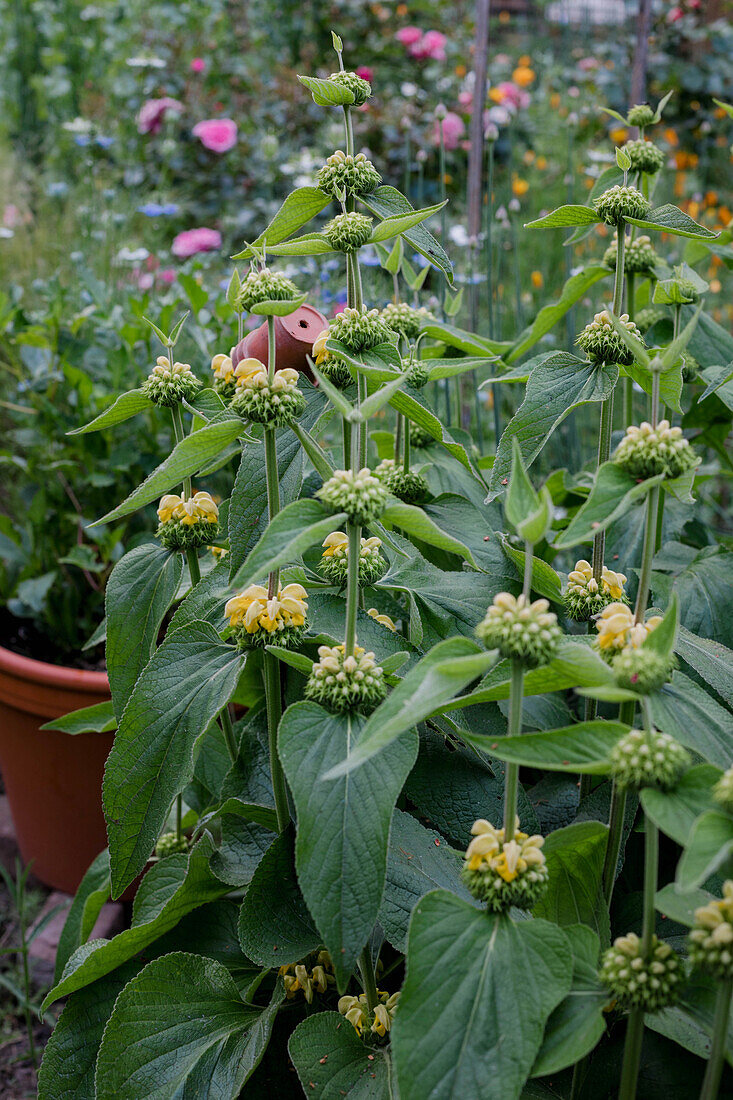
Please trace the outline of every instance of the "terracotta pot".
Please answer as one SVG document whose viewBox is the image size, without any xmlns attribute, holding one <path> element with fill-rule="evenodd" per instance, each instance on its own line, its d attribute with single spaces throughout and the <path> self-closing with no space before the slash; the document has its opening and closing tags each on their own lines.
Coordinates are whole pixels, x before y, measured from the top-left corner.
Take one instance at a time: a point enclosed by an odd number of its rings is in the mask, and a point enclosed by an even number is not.
<svg viewBox="0 0 733 1100">
<path fill-rule="evenodd" d="M 113 733 L 68 734 L 39 729 L 44 723 L 74 710 L 109 700 L 110 696 L 106 673 L 61 667 L 30 659 L 0 647 L 0 765 L 23 862 L 33 861 L 32 873 L 46 885 L 73 895 L 93 859 L 108 844 L 102 808 L 101 791 L 105 763 L 113 741 Z"/>
<path fill-rule="evenodd" d="M 303 305 L 293 313 L 283 317 L 275 317 L 276 363 L 277 369 L 289 368 L 298 370 L 313 378 L 306 358 L 311 354 L 313 344 L 322 331 L 328 326 L 328 321 L 317 309 L 308 305 Z M 259 327 L 248 334 L 235 348 L 232 353 L 232 361 L 235 368 L 244 358 L 253 357 L 268 365 L 268 327 L 266 319 Z"/>
</svg>

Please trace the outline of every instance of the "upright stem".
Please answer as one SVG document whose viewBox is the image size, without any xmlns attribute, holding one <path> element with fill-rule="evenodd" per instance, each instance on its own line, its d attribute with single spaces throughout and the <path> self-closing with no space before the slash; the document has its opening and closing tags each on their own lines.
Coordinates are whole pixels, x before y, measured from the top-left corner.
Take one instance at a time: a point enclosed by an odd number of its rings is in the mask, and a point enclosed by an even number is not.
<svg viewBox="0 0 733 1100">
<path fill-rule="evenodd" d="M 640 1008 L 633 1008 L 629 1015 L 627 1026 L 621 1079 L 618 1100 L 634 1100 L 636 1094 L 638 1073 L 640 1064 L 644 1027 L 644 1011 Z"/>
<path fill-rule="evenodd" d="M 271 772 L 278 828 L 280 832 L 284 830 L 290 819 L 285 778 L 277 749 L 277 734 L 282 712 L 282 705 L 279 661 L 274 655 L 266 651 L 264 655 L 263 674 L 265 687 L 268 728 L 268 740 Z"/>
<path fill-rule="evenodd" d="M 504 827 L 504 842 L 506 843 L 514 838 L 515 833 L 518 790 L 519 764 L 507 763 L 505 770 Z M 512 659 L 508 731 L 508 736 L 515 736 L 521 733 L 523 697 L 524 667 L 520 662 Z"/>
<path fill-rule="evenodd" d="M 238 748 L 233 728 L 231 716 L 227 704 L 221 712 L 219 717 L 228 752 L 232 763 L 236 762 L 238 754 Z"/>
<path fill-rule="evenodd" d="M 657 527 L 657 519 L 660 495 L 660 486 L 656 485 L 650 490 L 648 495 L 642 561 L 639 577 L 639 584 L 635 609 L 635 621 L 638 623 L 643 621 L 648 599 L 653 558 L 655 550 Z"/>
<path fill-rule="evenodd" d="M 609 817 L 609 832 L 602 876 L 603 887 L 605 900 L 609 906 L 612 898 L 623 832 L 624 821 L 626 806 L 626 791 L 618 787 L 614 780 L 612 787 Z M 619 714 L 619 720 L 629 726 L 633 725 L 635 710 L 635 701 L 626 701 L 620 705 Z"/>
<path fill-rule="evenodd" d="M 403 431 L 409 435 L 409 424 L 406 423 L 401 413 L 396 413 L 396 420 L 395 436 L 394 449 L 394 460 L 397 465 L 399 463 L 402 451 L 402 437 Z"/>
<path fill-rule="evenodd" d="M 180 404 L 177 403 L 171 407 L 171 413 L 173 424 L 176 443 L 181 442 L 185 436 L 183 421 Z M 189 499 L 192 491 L 191 478 L 187 477 L 183 479 L 182 485 L 184 498 Z"/>
<path fill-rule="evenodd" d="M 597 463 L 598 467 L 609 460 L 610 454 L 613 418 L 614 392 L 612 391 L 608 398 L 602 402 L 601 411 Z M 605 548 L 605 530 L 598 532 L 594 537 L 592 562 L 594 578 L 599 585 L 601 581 Z"/>
<path fill-rule="evenodd" d="M 410 468 L 411 446 L 409 425 L 406 424 L 404 433 L 403 462 L 403 468 L 406 473 Z"/>
<path fill-rule="evenodd" d="M 533 563 L 533 544 L 525 539 L 525 556 L 523 578 L 523 594 L 526 600 L 529 600 L 531 592 L 532 569 Z"/>
<path fill-rule="evenodd" d="M 344 653 L 347 657 L 353 655 L 355 648 L 359 590 L 359 565 L 361 534 L 361 527 L 348 522 L 347 527 L 348 542 L 346 612 Z"/>
<path fill-rule="evenodd" d="M 268 505 L 268 516 L 270 523 L 280 510 L 280 500 L 275 429 L 265 428 L 264 435 L 265 456 Z M 275 570 L 270 573 L 268 590 L 269 598 L 277 596 L 279 577 L 279 570 Z"/>
<path fill-rule="evenodd" d="M 363 986 L 367 999 L 367 1005 L 370 1012 L 373 1011 L 378 999 L 375 973 L 371 957 L 371 952 L 368 943 L 360 954 L 359 963 Z"/>
<path fill-rule="evenodd" d="M 344 469 L 349 468 L 351 452 L 352 428 L 352 423 L 346 417 L 342 417 L 342 424 L 343 458 Z"/>
<path fill-rule="evenodd" d="M 345 131 L 346 149 L 346 154 L 353 156 L 354 154 L 354 143 L 353 126 L 351 117 L 350 108 L 348 105 L 344 105 L 343 108 Z"/>
<path fill-rule="evenodd" d="M 719 1094 L 719 1088 L 724 1062 L 727 1039 L 728 1023 L 731 1007 L 731 995 L 733 991 L 733 979 L 727 979 L 720 982 L 717 992 L 713 1028 L 712 1043 L 705 1075 L 699 1100 L 716 1100 Z"/>
<path fill-rule="evenodd" d="M 622 427 L 625 428 L 633 423 L 633 379 L 627 375 L 624 381 L 623 423 Z M 633 273 L 626 274 L 627 296 L 627 311 L 632 322 L 634 318 L 634 297 L 635 277 Z"/>
<path fill-rule="evenodd" d="M 655 897 L 657 888 L 659 837 L 657 826 L 645 814 L 645 852 L 644 873 L 642 941 L 641 948 L 644 955 L 648 956 L 651 950 L 655 926 Z"/>
<path fill-rule="evenodd" d="M 198 584 L 201 578 L 199 559 L 195 549 L 191 548 L 187 548 L 185 552 L 191 580 L 192 587 Z"/>
</svg>

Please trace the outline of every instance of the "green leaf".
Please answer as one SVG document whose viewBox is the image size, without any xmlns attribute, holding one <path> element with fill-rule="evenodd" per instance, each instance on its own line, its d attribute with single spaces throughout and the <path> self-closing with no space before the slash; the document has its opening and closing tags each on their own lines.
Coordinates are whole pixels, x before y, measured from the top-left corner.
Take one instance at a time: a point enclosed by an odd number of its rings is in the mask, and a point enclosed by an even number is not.
<svg viewBox="0 0 733 1100">
<path fill-rule="evenodd" d="M 447 204 L 446 200 L 426 208 L 397 214 L 386 217 L 373 229 L 370 239 L 370 244 L 384 241 L 406 232 L 438 213 Z"/>
<path fill-rule="evenodd" d="M 273 807 L 248 804 L 236 798 L 228 798 L 215 815 L 221 822 L 221 841 L 210 862 L 210 868 L 216 876 L 229 886 L 244 887 L 250 883 L 264 855 L 272 843 L 277 830 L 276 814 Z M 211 821 L 211 816 L 206 816 L 207 824 Z"/>
<path fill-rule="evenodd" d="M 153 656 L 140 677 L 125 708 L 105 770 L 103 797 L 110 847 L 113 898 L 118 896 L 144 867 L 164 825 L 173 800 L 193 777 L 194 746 L 234 692 L 244 659 L 235 648 L 222 642 L 210 623 L 193 622 L 168 636 Z"/>
<path fill-rule="evenodd" d="M 676 595 L 674 592 L 670 603 L 660 623 L 647 636 L 640 647 L 671 660 L 674 651 L 680 616 L 679 611 L 679 603 Z"/>
<path fill-rule="evenodd" d="M 733 856 L 733 820 L 731 816 L 718 810 L 704 812 L 696 821 L 692 828 L 684 851 L 677 867 L 676 883 L 679 890 L 687 892 L 700 886 L 712 875 L 721 868 L 725 868 Z"/>
<path fill-rule="evenodd" d="M 120 992 L 104 1033 L 97 1063 L 96 1086 L 97 1100 L 136 1100 L 154 1096 L 159 1100 L 213 1096 L 236 1097 L 264 1055 L 283 994 L 281 982 L 277 984 L 270 1005 L 265 1009 L 245 1004 L 230 973 L 218 961 L 179 951 L 151 962 Z"/>
<path fill-rule="evenodd" d="M 280 756 L 295 802 L 298 822 L 296 863 L 300 887 L 334 964 L 339 989 L 343 990 L 360 953 L 372 931 L 384 889 L 390 821 L 394 805 L 417 755 L 417 736 L 411 730 L 392 743 L 385 753 L 352 775 L 342 776 L 330 781 L 322 777 L 348 754 L 365 721 L 358 715 L 332 715 L 314 703 L 301 701 L 288 708 L 280 724 L 278 742 Z"/>
<path fill-rule="evenodd" d="M 314 499 L 299 499 L 282 509 L 267 527 L 259 540 L 235 574 L 231 578 L 231 584 L 241 588 L 261 579 L 271 571 L 296 562 L 304 551 L 314 545 L 320 544 L 329 533 L 340 528 L 346 520 L 346 512 L 333 513 L 326 505 Z"/>
<path fill-rule="evenodd" d="M 302 428 L 298 423 L 293 423 L 291 428 L 319 476 L 325 481 L 332 476 L 334 469 L 326 454 L 318 443 L 309 432 Z"/>
<path fill-rule="evenodd" d="M 297 881 L 294 862 L 292 828 L 288 829 L 277 837 L 264 855 L 251 880 L 241 908 L 239 920 L 239 939 L 246 956 L 263 966 L 274 967 L 298 962 L 321 944 L 322 940 L 307 908 Z"/>
<path fill-rule="evenodd" d="M 433 339 L 440 341 L 469 355 L 492 357 L 496 355 L 500 355 L 512 346 L 511 343 L 490 340 L 477 334 L 443 323 L 429 321 L 423 324 L 422 328 L 426 335 Z"/>
<path fill-rule="evenodd" d="M 269 254 L 277 256 L 310 256 L 335 254 L 336 250 L 331 246 L 324 234 L 313 232 L 268 247 Z M 293 312 L 293 308 L 286 311 Z"/>
<path fill-rule="evenodd" d="M 354 104 L 354 93 L 344 85 L 325 79 L 298 75 L 296 79 L 311 92 L 314 103 L 320 106 L 342 106 Z"/>
<path fill-rule="evenodd" d="M 420 541 L 458 555 L 476 568 L 476 563 L 470 549 L 458 539 L 444 530 L 421 508 L 401 502 L 389 503 L 380 518 L 380 522 L 388 526 L 393 525 Z"/>
<path fill-rule="evenodd" d="M 376 414 L 381 408 L 391 400 L 393 395 L 407 382 L 406 374 L 402 376 L 395 378 L 371 392 L 358 411 L 358 419 L 365 421 Z M 350 419 L 356 419 L 355 415 Z"/>
<path fill-rule="evenodd" d="M 576 205 L 563 205 L 541 218 L 529 223 L 525 223 L 524 228 L 542 228 L 587 226 L 601 221 L 599 215 L 591 207 Z"/>
<path fill-rule="evenodd" d="M 554 831 L 547 837 L 543 848 L 550 877 L 547 891 L 533 910 L 533 916 L 545 918 L 560 926 L 570 926 L 580 922 L 593 930 L 604 947 L 610 945 L 610 919 L 603 892 L 602 877 L 609 827 L 596 821 L 582 821 Z"/>
<path fill-rule="evenodd" d="M 710 765 L 705 764 L 695 766 L 687 771 L 671 791 L 663 791 L 645 787 L 640 793 L 640 799 L 645 812 L 657 826 L 661 830 L 683 848 L 686 844 L 693 826 L 698 817 L 706 811 L 718 808 L 712 796 L 712 787 L 722 774 L 720 770 Z"/>
<path fill-rule="evenodd" d="M 269 247 L 285 240 L 324 209 L 332 201 L 330 196 L 314 187 L 302 187 L 295 190 L 289 194 L 267 227 L 252 244 L 258 249 L 266 242 Z M 250 258 L 254 255 L 249 245 L 232 259 Z"/>
<path fill-rule="evenodd" d="M 390 833 L 385 888 L 378 916 L 379 922 L 389 943 L 399 951 L 405 952 L 410 918 L 415 905 L 427 892 L 442 887 L 473 905 L 471 895 L 460 879 L 463 855 L 450 846 L 441 835 L 424 827 L 415 818 L 399 809 L 394 809 Z"/>
<path fill-rule="evenodd" d="M 337 412 L 347 419 L 351 419 L 354 412 L 354 406 L 348 399 L 314 364 L 312 369 L 319 386 Z"/>
<path fill-rule="evenodd" d="M 306 298 L 305 293 L 288 300 L 263 300 L 252 306 L 249 312 L 258 316 L 287 316 L 295 312 L 302 305 Z M 276 247 L 275 245 L 271 251 L 275 252 Z"/>
<path fill-rule="evenodd" d="M 109 853 L 106 848 L 94 860 L 85 874 L 70 907 L 59 939 L 55 963 L 54 981 L 58 982 L 69 958 L 77 948 L 88 941 L 103 905 L 108 901 L 110 893 L 110 872 Z"/>
<path fill-rule="evenodd" d="M 733 714 L 717 702 L 692 680 L 679 672 L 675 672 L 671 682 L 649 697 L 652 719 L 657 727 L 673 736 L 686 747 L 698 753 L 710 763 L 724 769 L 730 765 L 733 740 Z"/>
<path fill-rule="evenodd" d="M 354 1100 L 394 1100 L 392 1070 L 388 1049 L 366 1045 L 351 1025 L 338 1012 L 326 1011 L 317 1013 L 302 1021 L 293 1032 L 288 1042 L 288 1051 L 304 1092 L 315 1100 L 339 1100 L 343 1097 L 350 1097 Z"/>
<path fill-rule="evenodd" d="M 39 728 L 46 730 L 54 730 L 73 735 L 90 732 L 108 732 L 114 730 L 117 724 L 111 701 L 107 701 L 71 712 L 57 719 L 53 719 Z"/>
<path fill-rule="evenodd" d="M 542 920 L 520 922 L 480 911 L 443 890 L 428 894 L 415 908 L 410 927 L 407 958 L 407 975 L 391 1034 L 401 1100 L 424 1100 L 428 1097 L 480 1097 L 485 1100 L 517 1100 L 541 1046 L 546 1020 L 570 989 L 574 959 L 567 939 L 561 930 Z"/>
<path fill-rule="evenodd" d="M 667 917 L 690 928 L 694 922 L 694 913 L 696 909 L 709 903 L 712 899 L 713 895 L 704 890 L 699 889 L 682 894 L 676 887 L 674 883 L 669 883 L 655 895 L 655 907 Z"/>
<path fill-rule="evenodd" d="M 554 602 L 562 602 L 562 584 L 560 578 L 553 568 L 540 558 L 533 555 L 532 560 L 531 591 Z M 516 566 L 519 577 L 523 577 L 526 556 L 525 551 L 512 546 L 504 535 L 500 535 L 499 540 L 503 551 L 507 557 Z"/>
<path fill-rule="evenodd" d="M 79 435 L 103 429 L 125 421 L 145 410 L 155 406 L 140 388 L 121 394 L 110 407 L 87 424 L 81 427 L 70 430 L 67 435 Z"/>
<path fill-rule="evenodd" d="M 351 772 L 382 751 L 405 731 L 415 726 L 432 712 L 439 709 L 461 691 L 469 683 L 483 674 L 496 660 L 494 653 L 481 650 L 475 642 L 463 637 L 454 637 L 440 642 L 410 670 L 388 697 L 370 716 L 360 736 L 350 744 L 350 752 L 325 777 L 331 779 Z"/>
<path fill-rule="evenodd" d="M 684 627 L 680 627 L 675 649 L 678 655 L 697 672 L 714 691 L 733 707 L 733 651 L 716 641 L 699 637 Z"/>
<path fill-rule="evenodd" d="M 609 755 L 619 738 L 630 728 L 620 722 L 602 721 L 588 721 L 560 729 L 501 738 L 490 745 L 489 751 L 501 759 L 522 765 L 557 771 L 565 771 L 601 775 L 608 774 L 610 769 Z"/>
<path fill-rule="evenodd" d="M 370 193 L 358 196 L 360 202 L 381 219 L 412 212 L 414 209 L 408 199 L 395 188 L 388 186 L 380 186 Z M 453 283 L 453 271 L 452 264 L 443 247 L 421 223 L 404 232 L 404 237 L 437 268 L 442 271 L 451 286 Z"/>
<path fill-rule="evenodd" d="M 627 172 L 631 167 L 631 159 L 627 152 L 623 148 L 617 147 L 615 151 L 616 163 L 622 172 Z"/>
<path fill-rule="evenodd" d="M 423 428 L 467 469 L 472 473 L 483 487 L 484 483 L 477 468 L 461 443 L 455 441 L 450 433 L 445 429 L 436 415 L 423 403 L 425 399 L 408 384 L 404 389 L 398 390 L 391 399 L 390 403 L 395 410 L 406 416 L 408 420 Z"/>
<path fill-rule="evenodd" d="M 596 282 L 610 274 L 607 268 L 598 265 L 585 268 L 570 277 L 564 285 L 560 297 L 557 301 L 546 306 L 540 311 L 531 326 L 522 333 L 504 358 L 509 363 L 516 361 L 535 345 L 542 337 L 552 329 L 555 325 L 569 310 Z"/>
<path fill-rule="evenodd" d="M 209 424 L 187 436 L 177 444 L 169 456 L 127 498 L 124 502 L 95 522 L 93 526 L 119 519 L 156 500 L 176 486 L 186 477 L 194 475 L 213 460 L 220 452 L 243 433 L 242 421 L 238 419 Z"/>
<path fill-rule="evenodd" d="M 539 497 L 529 479 L 516 436 L 511 441 L 512 452 L 511 459 L 511 470 L 508 489 L 504 501 L 504 509 L 507 520 L 516 528 L 529 516 L 538 510 L 540 505 Z"/>
<path fill-rule="evenodd" d="M 704 548 L 674 578 L 673 589 L 679 600 L 681 621 L 687 629 L 698 635 L 730 646 L 733 642 L 733 618 L 731 614 L 730 579 L 733 556 L 730 552 L 721 548 Z"/>
<path fill-rule="evenodd" d="M 482 357 L 472 356 L 467 356 L 459 358 L 440 358 L 423 360 L 424 365 L 429 366 L 429 380 L 434 381 L 457 376 L 471 370 L 482 371 L 486 367 L 498 361 L 500 357 L 491 355 Z"/>
<path fill-rule="evenodd" d="M 119 720 L 137 680 L 155 648 L 162 621 L 178 591 L 183 569 L 183 554 L 170 552 L 155 544 L 143 544 L 126 553 L 114 567 L 107 583 L 105 601 L 107 619 L 106 656 L 107 669 L 115 712 Z"/>
<path fill-rule="evenodd" d="M 592 542 L 595 535 L 606 528 L 629 509 L 633 503 L 645 496 L 652 487 L 661 483 L 663 474 L 640 482 L 614 462 L 606 462 L 599 467 L 593 487 L 587 500 L 564 531 L 559 534 L 555 541 L 556 549 L 566 549 L 585 542 Z"/>
<path fill-rule="evenodd" d="M 141 912 L 136 902 L 132 927 L 123 931 L 112 940 L 95 940 L 81 946 L 74 952 L 64 969 L 62 978 L 47 995 L 42 1006 L 44 1012 L 55 1001 L 89 985 L 119 967 L 173 928 L 189 912 L 227 893 L 230 889 L 213 876 L 209 869 L 209 861 L 215 849 L 211 836 L 206 832 L 188 854 L 172 854 L 148 871 L 138 892 L 138 899 L 143 892 L 148 897 L 159 897 L 158 907 L 149 906 Z"/>
<path fill-rule="evenodd" d="M 634 218 L 628 217 L 624 220 L 643 229 L 657 230 L 685 237 L 700 238 L 710 240 L 720 235 L 700 225 L 678 208 L 670 204 L 665 205 L 652 209 L 645 218 Z"/>
</svg>

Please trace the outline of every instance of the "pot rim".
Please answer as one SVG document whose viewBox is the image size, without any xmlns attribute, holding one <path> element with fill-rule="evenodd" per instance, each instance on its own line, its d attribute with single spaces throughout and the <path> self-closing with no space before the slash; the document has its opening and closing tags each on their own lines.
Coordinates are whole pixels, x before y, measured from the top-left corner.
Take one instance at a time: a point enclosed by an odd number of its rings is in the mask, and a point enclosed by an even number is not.
<svg viewBox="0 0 733 1100">
<path fill-rule="evenodd" d="M 26 657 L 0 645 L 0 672 L 5 672 L 25 681 L 50 684 L 64 688 L 69 688 L 97 693 L 109 691 L 109 682 L 106 672 L 74 668 L 67 666 L 60 666 Z"/>
</svg>

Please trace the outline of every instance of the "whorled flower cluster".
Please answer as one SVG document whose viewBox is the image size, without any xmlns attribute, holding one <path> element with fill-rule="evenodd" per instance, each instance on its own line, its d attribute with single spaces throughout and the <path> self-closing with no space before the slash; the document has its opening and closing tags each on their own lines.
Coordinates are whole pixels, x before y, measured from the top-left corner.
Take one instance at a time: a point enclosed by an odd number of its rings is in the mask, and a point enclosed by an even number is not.
<svg viewBox="0 0 733 1100">
<path fill-rule="evenodd" d="M 277 597 L 269 597 L 267 588 L 254 584 L 227 601 L 224 612 L 228 618 L 234 640 L 239 648 L 262 647 L 273 644 L 285 647 L 295 647 L 300 643 L 306 630 L 307 602 L 307 592 L 300 584 L 292 583 L 278 589 Z"/>
<path fill-rule="evenodd" d="M 576 343 L 587 355 L 593 363 L 616 363 L 629 366 L 633 361 L 633 354 L 614 327 L 610 313 L 604 310 L 594 315 L 593 321 L 588 324 L 577 337 Z M 618 320 L 632 336 L 643 342 L 640 332 L 634 322 L 629 320 L 628 314 L 623 314 Z"/>
<path fill-rule="evenodd" d="M 182 495 L 168 494 L 161 498 L 157 511 L 159 524 L 156 534 L 165 548 L 171 550 L 180 550 L 193 549 L 209 544 L 219 536 L 218 507 L 208 492 L 198 491 L 187 499 Z"/>
<path fill-rule="evenodd" d="M 427 448 L 435 442 L 433 435 L 421 426 L 411 422 L 409 423 L 410 439 L 411 445 L 418 448 Z"/>
<path fill-rule="evenodd" d="M 178 836 L 176 832 L 172 831 L 161 834 L 155 846 L 155 855 L 158 860 L 163 859 L 167 856 L 188 851 L 189 844 L 186 835 Z"/>
<path fill-rule="evenodd" d="M 386 697 L 387 689 L 382 668 L 376 662 L 374 652 L 366 652 L 362 647 L 356 646 L 353 654 L 346 656 L 343 644 L 331 647 L 323 645 L 318 648 L 319 661 L 313 664 L 305 690 L 305 697 L 337 713 L 349 713 L 355 711 L 369 713 Z"/>
<path fill-rule="evenodd" d="M 383 343 L 394 342 L 395 334 L 381 317 L 378 309 L 367 310 L 347 307 L 330 321 L 329 328 L 330 338 L 343 344 L 353 353 L 364 351 Z"/>
<path fill-rule="evenodd" d="M 371 95 L 371 86 L 369 82 L 361 77 L 357 73 L 350 71 L 339 71 L 330 75 L 329 80 L 348 89 L 354 95 L 354 101 L 353 105 L 358 107 L 363 105 Z"/>
<path fill-rule="evenodd" d="M 367 194 L 375 190 L 381 182 L 381 176 L 373 164 L 362 152 L 355 155 L 347 154 L 337 149 L 326 161 L 319 171 L 317 177 L 317 187 L 335 199 L 339 192 L 345 192 L 347 196 Z"/>
<path fill-rule="evenodd" d="M 335 216 L 323 229 L 323 233 L 331 247 L 338 251 L 345 253 L 354 252 L 366 244 L 371 235 L 372 218 L 357 212 L 347 212 Z"/>
<path fill-rule="evenodd" d="M 627 115 L 627 121 L 630 126 L 643 128 L 652 124 L 655 119 L 655 113 L 648 104 L 637 104 L 630 108 Z"/>
<path fill-rule="evenodd" d="M 636 648 L 629 646 L 623 649 L 613 658 L 611 666 L 617 683 L 620 687 L 645 695 L 657 691 L 669 680 L 676 665 L 674 656 L 665 656 L 645 647 Z"/>
<path fill-rule="evenodd" d="M 627 427 L 625 435 L 611 459 L 635 478 L 641 480 L 661 474 L 668 479 L 673 479 L 694 468 L 698 461 L 695 452 L 683 435 L 680 426 L 671 427 L 669 420 L 663 419 L 654 427 L 648 422 Z"/>
<path fill-rule="evenodd" d="M 327 349 L 326 344 L 331 336 L 330 329 L 326 328 L 319 335 L 313 344 L 312 353 L 316 366 L 328 381 L 341 391 L 345 389 L 354 381 L 348 364 Z"/>
<path fill-rule="evenodd" d="M 643 172 L 647 174 L 654 174 L 660 171 L 664 164 L 664 155 L 661 149 L 646 139 L 628 140 L 621 148 L 631 159 L 631 172 Z"/>
<path fill-rule="evenodd" d="M 668 791 L 673 788 L 690 765 L 691 759 L 687 751 L 671 736 L 655 730 L 644 730 L 632 729 L 617 741 L 609 755 L 611 774 L 620 788 L 639 790 L 648 786 Z"/>
<path fill-rule="evenodd" d="M 392 994 L 377 990 L 378 1003 L 374 1007 L 373 1011 L 369 1011 L 367 995 L 363 993 L 357 996 L 347 995 L 340 997 L 338 1004 L 338 1010 L 352 1025 L 360 1036 L 366 1032 L 374 1036 L 385 1037 L 391 1029 L 400 996 L 399 992 Z"/>
<path fill-rule="evenodd" d="M 211 359 L 211 369 L 214 376 L 214 388 L 226 402 L 234 396 L 236 388 L 236 382 L 231 354 L 218 353 Z"/>
<path fill-rule="evenodd" d="M 290 301 L 298 297 L 299 293 L 295 283 L 282 273 L 267 268 L 251 270 L 242 281 L 237 299 L 237 308 L 249 311 L 266 301 Z"/>
<path fill-rule="evenodd" d="M 714 800 L 728 812 L 733 813 L 733 764 L 722 775 L 713 787 L 712 792 Z"/>
<path fill-rule="evenodd" d="M 398 303 L 389 303 L 382 309 L 381 314 L 384 321 L 392 330 L 409 341 L 414 341 L 418 336 L 424 324 L 433 319 L 429 311 L 423 307 L 415 308 L 404 302 Z"/>
<path fill-rule="evenodd" d="M 423 475 L 412 470 L 406 470 L 401 467 L 394 467 L 385 478 L 385 485 L 392 494 L 405 503 L 410 504 L 419 504 L 425 502 L 430 494 L 429 486 Z"/>
<path fill-rule="evenodd" d="M 549 611 L 549 603 L 545 598 L 531 602 L 523 595 L 515 597 L 505 591 L 495 597 L 484 619 L 476 629 L 477 635 L 488 649 L 498 649 L 503 657 L 517 660 L 526 668 L 533 668 L 548 663 L 552 658 L 562 637 L 562 633 L 555 614 Z"/>
<path fill-rule="evenodd" d="M 287 1000 L 293 1000 L 300 992 L 307 1004 L 312 1004 L 316 994 L 324 995 L 335 982 L 332 961 L 329 952 L 322 950 L 318 953 L 312 967 L 307 959 L 300 963 L 284 965 L 279 968 L 278 973 L 282 978 Z"/>
<path fill-rule="evenodd" d="M 625 243 L 624 260 L 624 275 L 653 273 L 655 265 L 658 261 L 658 256 L 648 236 L 641 236 Z M 617 247 L 615 242 L 604 252 L 603 261 L 606 265 L 615 270 L 617 261 Z"/>
<path fill-rule="evenodd" d="M 635 318 L 635 322 L 640 331 L 644 333 L 659 321 L 664 319 L 667 315 L 662 308 L 651 306 L 638 311 Z"/>
<path fill-rule="evenodd" d="M 679 957 L 669 944 L 652 935 L 651 953 L 646 958 L 642 951 L 642 941 L 634 932 L 616 939 L 603 955 L 599 975 L 601 981 L 613 994 L 620 1007 L 625 1009 L 640 1008 L 647 1012 L 654 1012 L 673 1004 L 678 997 L 684 978 L 684 971 Z"/>
<path fill-rule="evenodd" d="M 413 357 L 407 357 L 403 362 L 402 369 L 407 378 L 408 383 L 416 389 L 420 389 L 424 387 L 430 379 L 430 375 L 431 365 L 429 360 L 423 360 Z"/>
<path fill-rule="evenodd" d="M 348 536 L 342 531 L 329 533 L 322 545 L 324 549 L 318 568 L 320 572 L 332 583 L 342 585 L 346 583 L 348 572 Z M 385 572 L 387 564 L 380 551 L 382 543 L 378 537 L 360 538 L 358 579 L 360 586 L 364 587 L 375 583 Z"/>
<path fill-rule="evenodd" d="M 156 405 L 164 407 L 173 407 L 185 399 L 190 401 L 203 384 L 194 374 L 188 364 L 177 362 L 171 364 L 167 356 L 161 355 L 156 359 L 156 364 L 141 387 L 143 394 Z"/>
<path fill-rule="evenodd" d="M 385 508 L 387 495 L 384 484 L 365 467 L 358 471 L 338 470 L 321 486 L 316 495 L 336 512 L 344 511 L 351 523 L 360 526 L 367 525 L 379 518 Z"/>
<path fill-rule="evenodd" d="M 624 588 L 627 579 L 625 575 L 619 572 L 615 572 L 603 565 L 600 583 L 595 580 L 592 566 L 585 558 L 577 561 L 573 570 L 568 574 L 568 583 L 564 596 L 565 607 L 568 617 L 578 622 L 588 621 L 610 603 L 626 599 Z"/>
<path fill-rule="evenodd" d="M 714 899 L 695 910 L 693 926 L 689 934 L 689 957 L 693 965 L 720 980 L 730 980 L 733 976 L 733 881 L 727 879 L 722 887 L 722 899 Z"/>
<path fill-rule="evenodd" d="M 538 835 L 531 836 L 519 830 L 518 817 L 513 838 L 505 842 L 505 830 L 496 828 L 483 818 L 475 821 L 471 829 L 473 838 L 466 851 L 461 876 L 471 893 L 493 911 L 504 911 L 513 906 L 523 909 L 532 909 L 545 890 L 549 877 L 543 850 L 544 838 Z"/>
<path fill-rule="evenodd" d="M 599 650 L 606 659 L 610 660 L 627 647 L 636 648 L 642 645 L 649 633 L 657 627 L 662 620 L 661 616 L 652 616 L 644 622 L 636 623 L 634 614 L 628 606 L 618 601 L 604 607 L 595 623 L 598 634 L 596 639 Z"/>
<path fill-rule="evenodd" d="M 614 185 L 599 196 L 593 203 L 594 208 L 601 220 L 610 225 L 619 226 L 625 218 L 643 219 L 650 211 L 651 205 L 648 199 L 636 188 L 626 185 Z"/>
<path fill-rule="evenodd" d="M 245 419 L 273 428 L 281 427 L 292 423 L 301 416 L 305 408 L 305 399 L 298 386 L 299 372 L 291 368 L 283 368 L 275 371 L 271 381 L 267 367 L 257 359 L 249 358 L 240 362 L 235 369 L 236 392 L 230 407 Z"/>
</svg>

